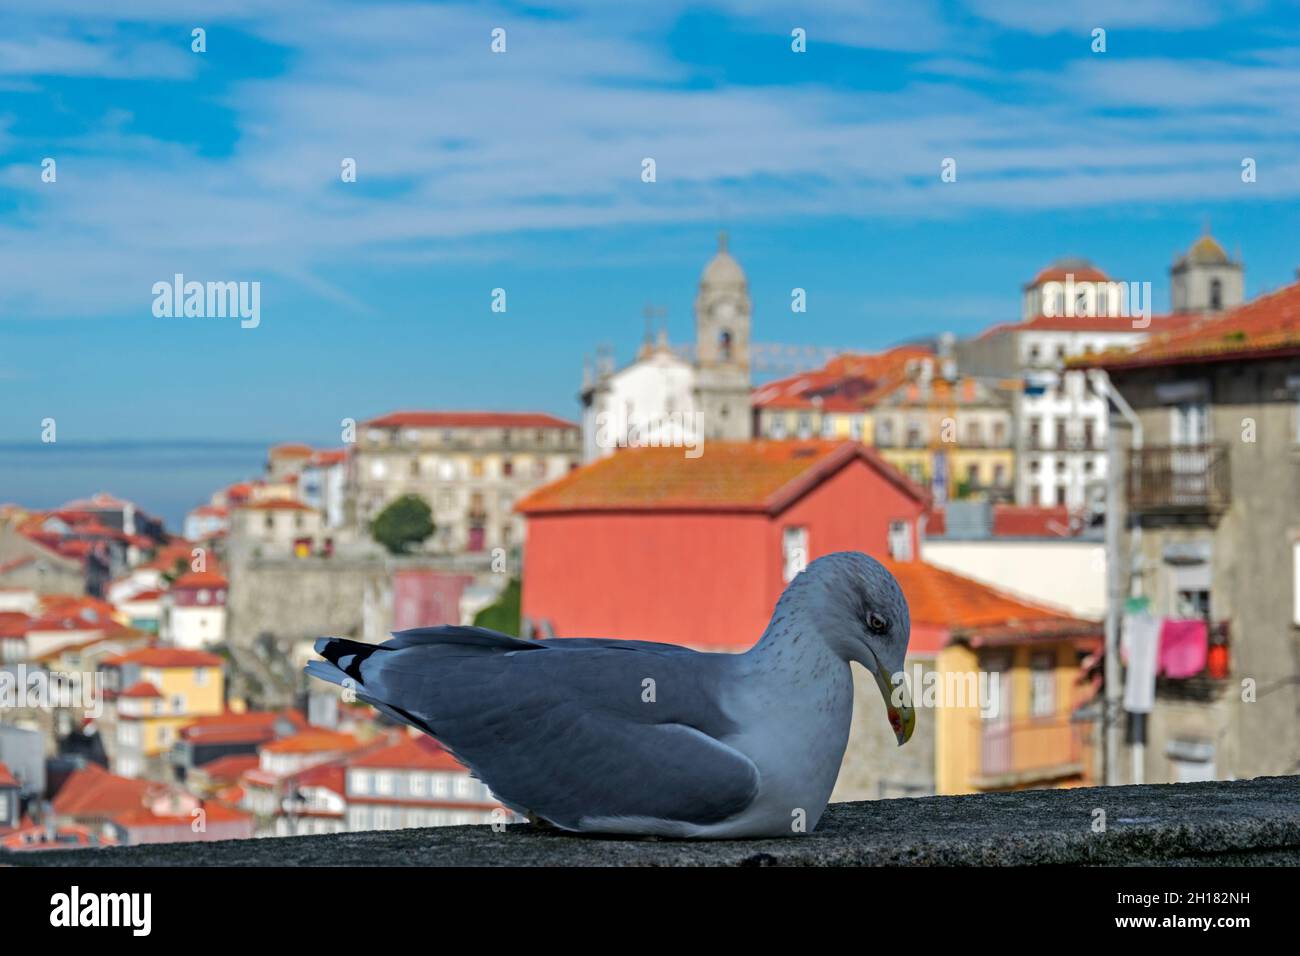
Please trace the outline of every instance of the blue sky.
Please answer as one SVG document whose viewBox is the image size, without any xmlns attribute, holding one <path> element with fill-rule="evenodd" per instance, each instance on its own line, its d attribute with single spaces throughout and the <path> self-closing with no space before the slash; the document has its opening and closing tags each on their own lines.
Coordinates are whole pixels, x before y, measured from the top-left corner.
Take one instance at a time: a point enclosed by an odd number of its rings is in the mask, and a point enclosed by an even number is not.
<svg viewBox="0 0 1300 956">
<path fill-rule="evenodd" d="M 641 336 L 645 302 L 666 306 L 672 339 L 691 339 L 694 287 L 723 227 L 752 284 L 756 341 L 866 348 L 951 329 L 962 335 L 1018 316 L 1020 284 L 1060 255 L 1086 255 L 1117 278 L 1154 283 L 1157 309 L 1168 303 L 1167 266 L 1209 220 L 1224 246 L 1244 255 L 1249 295 L 1290 282 L 1300 261 L 1300 26 L 1290 5 L 1189 0 L 1062 2 L 749 2 L 616 4 L 593 2 L 468 4 L 48 0 L 0 8 L 0 441 L 35 441 L 43 418 L 56 418 L 60 440 L 184 438 L 337 441 L 338 421 L 401 407 L 539 409 L 574 417 L 583 356 L 606 342 L 626 361 Z M 261 326 L 242 330 L 233 319 L 155 319 L 151 286 L 180 272 L 192 279 L 261 281 Z M 808 313 L 790 313 L 790 289 L 807 289 Z M 342 158 L 357 159 L 358 182 L 340 182 Z M 489 52 L 492 28 L 506 29 L 507 53 Z M 191 52 L 191 28 L 207 29 L 207 53 Z M 657 183 L 640 181 L 642 157 L 657 160 Z M 957 159 L 957 183 L 939 181 L 944 157 Z M 41 183 L 42 158 L 57 160 L 58 182 Z M 507 289 L 507 313 L 489 310 L 494 287 Z M 792 28 L 807 30 L 807 53 L 790 51 Z M 1258 181 L 1241 182 L 1242 158 L 1256 159 Z M 1104 55 L 1090 49 L 1096 27 L 1107 30 Z"/>
</svg>

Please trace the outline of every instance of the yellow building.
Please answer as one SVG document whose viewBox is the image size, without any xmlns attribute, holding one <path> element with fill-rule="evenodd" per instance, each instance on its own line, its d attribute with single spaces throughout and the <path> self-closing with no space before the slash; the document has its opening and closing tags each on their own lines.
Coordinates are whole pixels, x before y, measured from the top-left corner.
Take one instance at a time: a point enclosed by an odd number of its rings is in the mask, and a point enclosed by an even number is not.
<svg viewBox="0 0 1300 956">
<path fill-rule="evenodd" d="M 952 362 L 920 347 L 904 346 L 876 355 L 843 355 L 817 370 L 771 382 L 754 390 L 751 401 L 757 436 L 772 439 L 798 438 L 853 439 L 878 448 L 885 459 L 917 483 L 943 493 L 944 498 L 980 497 L 1002 500 L 1013 496 L 1014 460 L 1011 392 L 997 384 L 958 375 Z"/>
<path fill-rule="evenodd" d="M 873 391 L 868 397 L 873 413 L 873 442 L 884 458 L 922 485 L 941 491 L 946 499 L 975 497 L 1009 500 L 1013 494 L 1014 462 L 1011 395 L 1008 391 L 937 366 L 925 358 Z"/>
<path fill-rule="evenodd" d="M 1093 723 L 1085 717 L 1099 689 L 1090 679 L 1102 641 L 1102 625 L 1014 598 L 979 582 L 920 561 L 888 563 L 909 601 L 911 632 L 905 674 L 917 713 L 916 730 L 906 747 L 897 747 L 891 734 L 878 732 L 876 714 L 855 716 L 844 766 L 832 800 L 847 800 L 930 794 L 960 794 L 1002 790 L 1089 785 L 1094 779 L 1096 736 Z M 855 706 L 869 710 L 880 705 L 872 696 L 871 676 L 858 674 Z"/>
<path fill-rule="evenodd" d="M 113 720 L 115 730 L 106 740 L 112 747 L 110 754 L 114 771 L 128 777 L 167 777 L 171 750 L 178 738 L 180 728 L 195 718 L 220 714 L 224 709 L 224 660 L 217 655 L 195 650 L 156 646 L 129 652 L 104 662 L 108 685 L 116 692 Z"/>
</svg>

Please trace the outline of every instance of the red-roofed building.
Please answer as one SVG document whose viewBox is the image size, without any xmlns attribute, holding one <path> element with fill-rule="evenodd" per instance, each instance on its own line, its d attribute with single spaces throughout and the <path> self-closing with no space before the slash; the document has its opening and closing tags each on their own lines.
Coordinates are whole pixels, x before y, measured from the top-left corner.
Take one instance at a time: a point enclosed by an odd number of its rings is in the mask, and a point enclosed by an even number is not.
<svg viewBox="0 0 1300 956">
<path fill-rule="evenodd" d="M 1295 283 L 1189 327 L 1156 335 L 1134 351 L 1109 353 L 1092 359 L 1135 413 L 1140 429 L 1117 432 L 1116 465 L 1125 471 L 1123 509 L 1107 518 L 1118 523 L 1120 564 L 1122 594 L 1137 596 L 1160 622 L 1160 646 L 1152 710 L 1147 718 L 1141 782 L 1156 783 L 1293 773 L 1300 762 L 1300 684 L 1285 677 L 1295 674 L 1300 626 L 1300 317 L 1300 283 Z M 1133 782 L 1127 754 L 1118 760 L 1118 783 Z M 1243 705 L 1241 688 L 1258 683 L 1258 695 Z"/>
<path fill-rule="evenodd" d="M 162 843 L 178 843 L 253 838 L 255 829 L 254 816 L 250 813 L 214 801 L 179 811 L 166 810 L 160 812 L 144 807 L 114 816 L 109 830 L 121 845 L 136 845 Z"/>
<path fill-rule="evenodd" d="M 302 468 L 299 483 L 299 497 L 306 504 L 321 512 L 325 528 L 337 528 L 345 522 L 346 488 L 348 469 L 348 449 L 343 449 L 314 450 Z"/>
<path fill-rule="evenodd" d="M 287 709 L 280 711 L 228 712 L 198 718 L 182 727 L 173 754 L 179 773 L 184 776 L 195 770 L 211 771 L 212 762 L 225 758 L 254 757 L 259 747 L 274 740 L 292 736 L 308 729 L 307 722 L 299 712 Z"/>
<path fill-rule="evenodd" d="M 187 513 L 184 525 L 185 537 L 193 541 L 208 541 L 221 536 L 228 532 L 230 523 L 229 519 L 230 509 L 226 505 L 206 504 L 195 507 Z"/>
<path fill-rule="evenodd" d="M 189 571 L 175 579 L 161 600 L 161 636 L 175 646 L 190 649 L 198 649 L 223 642 L 225 637 L 228 582 L 224 574 L 215 570 Z"/>
<path fill-rule="evenodd" d="M 307 556 L 324 543 L 322 515 L 318 510 L 300 501 L 288 498 L 267 498 L 246 503 L 236 507 L 232 514 L 231 531 L 237 548 L 258 550 L 265 555 L 274 554 Z"/>
<path fill-rule="evenodd" d="M 493 822 L 495 812 L 498 816 L 504 812 L 489 790 L 433 739 L 424 735 L 413 736 L 403 733 L 396 742 L 348 761 L 346 768 L 346 822 L 348 831 L 398 829 L 411 827 L 459 825 Z"/>
<path fill-rule="evenodd" d="M 125 775 L 172 779 L 172 749 L 178 741 L 181 729 L 200 718 L 224 713 L 224 659 L 217 655 L 197 650 L 153 645 L 103 660 L 101 664 L 107 686 L 119 695 L 106 713 L 105 742 L 114 770 Z"/>
<path fill-rule="evenodd" d="M 846 438 L 872 444 L 872 431 L 868 408 L 870 394 L 884 382 L 898 378 L 924 358 L 933 358 L 935 352 L 927 346 L 904 345 L 875 354 L 842 354 L 828 361 L 823 368 L 804 372 L 766 383 L 753 389 L 750 402 L 754 417 L 756 436 L 777 440 L 822 438 L 829 439 Z"/>
<path fill-rule="evenodd" d="M 701 458 L 689 459 L 673 448 L 632 448 L 588 465 L 531 495 L 518 506 L 529 520 L 529 543 L 524 567 L 523 614 L 537 627 L 560 636 L 606 635 L 736 650 L 752 646 L 766 625 L 776 599 L 795 572 L 817 556 L 842 549 L 905 557 L 917 554 L 917 520 L 926 505 L 925 494 L 871 450 L 853 442 L 711 442 Z M 728 588 L 717 587 L 719 568 L 727 569 Z"/>
<path fill-rule="evenodd" d="M 916 733 L 901 750 L 874 715 L 854 720 L 845 761 L 832 799 L 841 800 L 941 793 L 962 793 L 1029 788 L 1086 785 L 1094 780 L 1096 739 L 1091 722 L 1080 719 L 1080 709 L 1094 698 L 1098 689 L 1090 675 L 1102 642 L 1102 625 L 1025 600 L 922 561 L 886 562 L 908 600 L 911 623 L 906 675 L 918 713 Z M 855 667 L 855 709 L 880 707 L 872 695 L 874 678 Z"/>
<path fill-rule="evenodd" d="M 523 523 L 512 511 L 514 503 L 533 489 L 568 472 L 581 458 L 579 426 L 547 414 L 484 412 L 395 412 L 359 424 L 351 463 L 357 523 L 367 524 L 390 502 L 406 494 L 416 494 L 431 506 L 436 531 L 426 546 L 441 553 L 486 552 L 495 547 L 512 549 L 522 543 Z"/>
<path fill-rule="evenodd" d="M 1151 336 L 1197 324 L 1210 305 L 1194 297 L 1179 300 L 1180 311 L 1170 315 L 1152 315 L 1150 282 L 1115 282 L 1086 260 L 1064 259 L 1043 270 L 1025 286 L 1022 321 L 993 326 L 977 337 L 957 343 L 955 354 L 962 374 L 983 378 L 1014 379 L 1021 383 L 1014 399 L 1013 418 L 1017 424 L 1015 502 L 1024 505 L 1100 508 L 1104 494 L 1107 464 L 1106 439 L 1109 422 L 1108 403 L 1083 371 L 1067 367 L 1071 361 L 1111 350 L 1127 350 L 1140 345 Z M 1181 280 L 1174 274 L 1175 289 Z"/>
</svg>

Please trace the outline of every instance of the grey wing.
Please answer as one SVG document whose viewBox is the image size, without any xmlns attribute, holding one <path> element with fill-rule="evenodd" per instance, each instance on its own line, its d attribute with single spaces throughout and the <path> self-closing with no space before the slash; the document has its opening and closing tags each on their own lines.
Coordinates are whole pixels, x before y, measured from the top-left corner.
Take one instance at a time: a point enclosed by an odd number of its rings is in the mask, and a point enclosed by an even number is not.
<svg viewBox="0 0 1300 956">
<path fill-rule="evenodd" d="M 520 812 L 531 812 L 568 829 L 581 829 L 583 819 L 634 817 L 702 825 L 723 821 L 747 808 L 758 791 L 758 770 L 749 758 L 717 739 L 735 728 L 719 704 L 719 683 L 725 655 L 700 654 L 673 647 L 560 646 L 560 641 L 521 646 L 508 640 L 470 645 L 430 641 L 386 649 L 365 645 L 358 666 L 343 655 L 339 662 L 358 678 L 357 695 L 435 736 L 479 777 L 503 803 Z"/>
</svg>

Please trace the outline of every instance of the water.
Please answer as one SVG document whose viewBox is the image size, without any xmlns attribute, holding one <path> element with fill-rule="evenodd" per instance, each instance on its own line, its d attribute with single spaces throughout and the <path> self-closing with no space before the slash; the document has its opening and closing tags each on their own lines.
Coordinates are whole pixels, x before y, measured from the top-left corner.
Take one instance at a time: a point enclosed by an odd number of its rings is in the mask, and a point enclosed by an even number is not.
<svg viewBox="0 0 1300 956">
<path fill-rule="evenodd" d="M 132 501 L 147 512 L 164 519 L 170 531 L 181 533 L 185 512 L 208 501 L 213 492 L 233 482 L 256 477 L 264 471 L 268 443 L 247 441 L 120 440 L 98 442 L 0 443 L 0 503 L 13 503 L 37 509 L 50 508 L 103 491 Z"/>
</svg>

